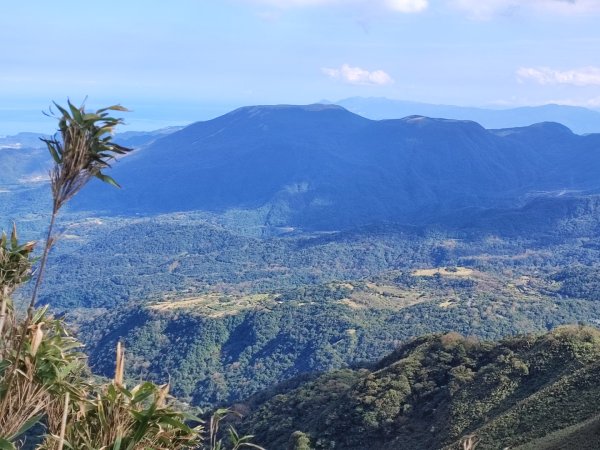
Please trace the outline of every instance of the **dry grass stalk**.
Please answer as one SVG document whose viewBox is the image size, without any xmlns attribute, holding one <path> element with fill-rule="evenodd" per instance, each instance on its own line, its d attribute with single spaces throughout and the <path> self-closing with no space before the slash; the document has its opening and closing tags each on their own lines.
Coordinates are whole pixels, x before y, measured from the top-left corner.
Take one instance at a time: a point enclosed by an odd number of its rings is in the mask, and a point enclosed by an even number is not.
<svg viewBox="0 0 600 450">
<path fill-rule="evenodd" d="M 1 297 L 0 304 L 0 341 L 3 341 L 3 337 L 2 339 L 5 324 L 7 315 L 8 297 L 8 286 L 4 286 L 2 289 L 2 293 L 0 293 L 0 299 Z"/>
<path fill-rule="evenodd" d="M 158 390 L 157 405 L 158 408 L 163 408 L 165 407 L 167 403 L 167 399 L 169 392 L 170 388 L 170 384 L 168 383 L 163 385 L 159 386 Z"/>
<path fill-rule="evenodd" d="M 31 348 L 30 352 L 32 356 L 35 356 L 38 350 L 43 338 L 44 334 L 42 328 L 44 324 L 42 322 L 31 327 L 33 331 L 32 336 Z"/>
<path fill-rule="evenodd" d="M 65 440 L 65 436 L 68 416 L 69 415 L 70 397 L 70 393 L 67 391 L 65 395 L 65 399 L 62 419 L 61 422 L 60 435 L 59 437 L 58 450 L 63 450 Z"/>
<path fill-rule="evenodd" d="M 470 435 L 465 437 L 464 437 L 462 441 L 462 446 L 463 450 L 475 450 L 479 443 L 479 440 L 476 435 Z"/>
<path fill-rule="evenodd" d="M 17 433 L 26 422 L 42 413 L 51 400 L 47 388 L 41 383 L 36 382 L 35 371 L 35 364 L 30 361 L 22 361 L 21 367 L 17 373 L 11 386 L 4 394 L 0 416 L 0 436 L 11 436 Z M 18 330 L 13 326 L 6 337 L 7 354 L 14 354 L 14 344 L 20 337 L 14 332 Z"/>
<path fill-rule="evenodd" d="M 78 345 L 75 340 L 67 336 L 59 323 L 45 316 L 45 309 L 37 313 L 24 341 L 26 350 L 22 355 L 18 355 L 17 348 L 22 338 L 21 334 L 23 330 L 22 322 L 16 321 L 11 311 L 7 316 L 9 320 L 3 336 L 2 360 L 9 365 L 0 375 L 0 438 L 6 438 L 20 434 L 28 424 L 33 424 L 48 412 L 57 399 L 67 388 L 76 391 L 78 387 L 70 385 L 81 367 L 81 355 L 74 350 Z M 8 367 L 13 367 L 14 371 L 8 374 Z"/>
<path fill-rule="evenodd" d="M 118 342 L 116 352 L 116 364 L 114 380 L 115 385 L 120 388 L 124 387 L 124 379 L 125 357 L 124 345 L 120 342 Z"/>
</svg>

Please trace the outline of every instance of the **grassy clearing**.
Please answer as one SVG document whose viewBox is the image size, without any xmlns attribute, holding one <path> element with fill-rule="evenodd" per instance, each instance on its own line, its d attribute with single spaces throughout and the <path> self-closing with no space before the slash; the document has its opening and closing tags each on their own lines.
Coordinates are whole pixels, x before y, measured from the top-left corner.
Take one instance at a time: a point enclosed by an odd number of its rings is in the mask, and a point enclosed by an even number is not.
<svg viewBox="0 0 600 450">
<path fill-rule="evenodd" d="M 456 304 L 456 302 L 452 301 L 445 301 L 439 304 L 440 309 L 441 308 L 448 308 Z"/>
<path fill-rule="evenodd" d="M 192 310 L 196 313 L 209 317 L 222 317 L 230 315 L 234 315 L 242 311 L 260 306 L 264 306 L 273 299 L 273 296 L 268 294 L 258 294 L 238 296 L 230 295 L 226 295 L 219 293 L 210 293 L 210 294 L 170 301 L 165 301 L 149 305 L 149 308 L 157 311 Z"/>
<path fill-rule="evenodd" d="M 407 288 L 395 285 L 387 284 L 369 283 L 371 282 L 353 286 L 349 296 L 338 302 L 354 309 L 362 309 L 371 308 L 378 309 L 399 310 L 420 303 L 431 300 L 431 296 L 423 294 L 421 289 Z"/>
<path fill-rule="evenodd" d="M 424 269 L 419 269 L 413 272 L 411 275 L 419 277 L 427 276 L 431 277 L 432 276 L 438 275 L 450 277 L 468 277 L 473 275 L 474 271 L 471 269 L 463 267 L 438 267 L 440 268 Z"/>
</svg>

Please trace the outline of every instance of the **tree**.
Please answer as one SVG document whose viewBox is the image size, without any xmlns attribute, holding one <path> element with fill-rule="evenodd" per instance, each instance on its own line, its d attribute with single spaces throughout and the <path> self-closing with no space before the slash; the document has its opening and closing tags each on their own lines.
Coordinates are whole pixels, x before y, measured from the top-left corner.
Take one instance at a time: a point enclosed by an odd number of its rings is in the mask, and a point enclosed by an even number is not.
<svg viewBox="0 0 600 450">
<path fill-rule="evenodd" d="M 312 450 L 311 446 L 311 442 L 309 436 L 304 433 L 300 431 L 295 431 L 290 437 L 289 450 Z"/>
</svg>

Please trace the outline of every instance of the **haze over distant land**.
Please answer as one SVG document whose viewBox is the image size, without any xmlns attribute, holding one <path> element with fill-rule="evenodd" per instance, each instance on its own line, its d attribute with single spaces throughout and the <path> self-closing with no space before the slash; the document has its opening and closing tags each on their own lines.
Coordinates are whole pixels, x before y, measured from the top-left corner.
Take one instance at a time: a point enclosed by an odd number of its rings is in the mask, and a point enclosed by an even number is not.
<svg viewBox="0 0 600 450">
<path fill-rule="evenodd" d="M 433 104 L 472 106 L 500 105 L 510 108 L 532 105 L 556 104 L 600 108 L 600 68 L 597 60 L 599 1 L 515 0 L 476 1 L 472 0 L 234 0 L 212 1 L 177 0 L 167 3 L 119 2 L 111 0 L 98 4 L 33 0 L 26 2 L 4 2 L 2 16 L 0 59 L 0 136 L 24 131 L 51 132 L 55 123 L 41 115 L 53 99 L 63 103 L 68 96 L 77 105 L 87 97 L 89 107 L 120 103 L 135 111 L 127 116 L 128 130 L 148 130 L 210 119 L 240 106 L 263 104 L 307 104 L 323 98 L 381 97 Z"/>
<path fill-rule="evenodd" d="M 578 134 L 593 133 L 600 132 L 600 111 L 582 107 L 553 104 L 514 108 L 501 107 L 489 108 L 431 104 L 427 103 L 391 99 L 383 97 L 351 97 L 332 102 L 325 100 L 318 102 L 325 104 L 337 104 L 363 117 L 375 120 L 398 119 L 413 115 L 420 115 L 433 118 L 442 118 L 474 121 L 486 128 L 505 128 L 523 126 L 544 122 L 555 122 L 563 124 Z M 216 105 L 194 104 L 168 105 L 142 103 L 130 105 L 132 113 L 126 116 L 126 124 L 122 129 L 129 131 L 153 131 L 172 126 L 184 126 L 199 121 L 209 120 L 230 112 L 239 105 Z M 41 109 L 0 109 L 0 136 L 11 136 L 23 132 L 32 132 L 49 134 L 55 131 L 56 121 L 42 114 L 42 110 L 48 111 L 48 107 Z"/>
<path fill-rule="evenodd" d="M 397 119 L 412 115 L 419 115 L 436 118 L 442 118 L 474 121 L 486 128 L 505 128 L 523 126 L 544 122 L 558 122 L 568 127 L 574 132 L 580 134 L 600 132 L 600 111 L 575 106 L 551 104 L 536 106 L 525 106 L 517 108 L 497 108 L 493 109 L 448 105 L 440 105 L 390 99 L 381 97 L 354 97 L 333 102 L 357 114 L 374 120 L 389 119 Z"/>
</svg>

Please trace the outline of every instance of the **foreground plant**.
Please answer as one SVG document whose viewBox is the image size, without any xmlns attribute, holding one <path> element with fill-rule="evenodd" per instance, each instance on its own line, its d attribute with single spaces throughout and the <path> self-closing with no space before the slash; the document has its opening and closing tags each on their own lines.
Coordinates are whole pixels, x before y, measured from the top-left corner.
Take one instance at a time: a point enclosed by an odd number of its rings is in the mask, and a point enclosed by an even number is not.
<svg viewBox="0 0 600 450">
<path fill-rule="evenodd" d="M 0 238 L 0 353 L 5 343 L 4 338 L 4 330 L 9 308 L 13 308 L 10 302 L 10 297 L 17 286 L 29 280 L 31 275 L 31 255 L 35 246 L 35 242 L 29 242 L 23 245 L 19 245 L 16 227 L 14 224 L 10 239 L 3 232 Z"/>
<path fill-rule="evenodd" d="M 65 395 L 67 400 L 75 387 L 64 385 L 64 381 L 75 376 L 82 366 L 82 355 L 73 350 L 81 345 L 69 337 L 62 324 L 47 316 L 45 308 L 36 312 L 35 306 L 50 251 L 55 241 L 54 228 L 60 209 L 94 177 L 111 184 L 118 186 L 114 180 L 103 172 L 117 156 L 132 151 L 111 141 L 115 127 L 123 122 L 120 118 L 110 117 L 109 112 L 127 110 L 118 105 L 100 109 L 91 113 L 85 111 L 84 106 L 77 108 L 69 100 L 67 109 L 57 105 L 58 132 L 53 138 L 43 139 L 54 161 L 54 166 L 50 173 L 53 203 L 51 217 L 35 284 L 25 319 L 20 322 L 16 320 L 10 300 L 10 296 L 16 287 L 31 278 L 31 253 L 34 247 L 32 242 L 19 247 L 15 227 L 9 241 L 3 233 L 0 243 L 0 353 L 0 448 L 6 448 L 29 428 L 43 417 Z"/>
<path fill-rule="evenodd" d="M 128 391 L 124 381 L 125 365 L 124 348 L 118 344 L 115 378 L 108 384 L 86 381 L 85 356 L 79 351 L 81 344 L 67 333 L 63 323 L 49 316 L 46 308 L 36 309 L 36 301 L 50 251 L 55 242 L 54 227 L 60 209 L 94 177 L 118 187 L 114 180 L 103 172 L 118 155 L 123 155 L 132 150 L 112 142 L 114 128 L 123 121 L 109 116 L 109 111 L 127 111 L 122 106 L 112 106 L 89 113 L 68 103 L 68 110 L 55 104 L 58 109 L 59 133 L 52 138 L 44 140 L 55 164 L 50 174 L 53 202 L 52 213 L 35 285 L 25 318 L 19 320 L 15 315 L 10 296 L 18 286 L 31 278 L 33 241 L 20 246 L 15 226 L 9 239 L 4 233 L 0 239 L 0 450 L 16 450 L 18 442 L 30 428 L 43 420 L 48 432 L 38 450 L 61 450 L 65 448 L 87 450 L 167 450 L 201 448 L 207 450 L 224 450 L 222 440 L 217 438 L 219 423 L 229 410 L 218 410 L 211 420 L 208 440 L 203 439 L 205 431 L 200 420 L 172 407 L 168 394 L 169 386 L 143 382 Z M 244 447 L 261 448 L 249 442 L 251 437 L 239 435 L 230 427 L 229 440 L 233 450 Z"/>
<path fill-rule="evenodd" d="M 208 438 L 208 446 L 207 450 L 225 450 L 225 445 L 223 442 L 223 438 L 220 437 L 220 422 L 231 415 L 238 416 L 240 415 L 230 409 L 224 408 L 220 408 L 214 412 L 209 421 Z M 260 450 L 264 450 L 263 448 L 251 442 L 254 436 L 240 436 L 234 428 L 231 425 L 228 429 L 228 434 L 225 438 L 229 443 L 231 450 L 238 450 L 244 448 L 251 448 Z"/>
<path fill-rule="evenodd" d="M 80 344 L 68 334 L 62 322 L 55 320 L 47 314 L 46 307 L 35 311 L 27 326 L 16 318 L 10 296 L 17 286 L 30 278 L 32 260 L 31 255 L 35 245 L 31 242 L 19 246 L 16 228 L 14 227 L 9 240 L 4 233 L 0 239 L 0 289 L 1 297 L 0 334 L 0 449 L 15 449 L 14 443 L 32 426 L 36 424 L 64 393 L 71 391 L 76 394 L 79 390 L 78 378 L 83 367 L 83 355 L 79 352 Z"/>
<path fill-rule="evenodd" d="M 46 265 L 49 252 L 55 240 L 53 232 L 57 216 L 61 208 L 87 184 L 94 177 L 119 188 L 118 183 L 102 171 L 111 167 L 111 163 L 117 156 L 129 153 L 132 149 L 120 145 L 112 141 L 115 128 L 123 123 L 123 119 L 111 117 L 108 112 L 115 111 L 129 111 L 120 104 L 100 109 L 91 113 L 85 111 L 84 106 L 77 108 L 69 101 L 68 110 L 54 103 L 60 113 L 57 117 L 59 131 L 51 138 L 43 139 L 54 161 L 54 166 L 50 173 L 53 204 L 49 227 L 38 274 L 29 306 L 30 310 L 34 308 Z"/>
<path fill-rule="evenodd" d="M 51 430 L 45 442 L 39 449 L 50 450 L 65 448 L 87 450 L 109 449 L 113 450 L 122 449 L 133 450 L 156 449 L 189 449 L 198 448 L 201 443 L 202 426 L 191 427 L 185 423 L 190 417 L 167 406 L 165 399 L 164 386 L 157 386 L 152 383 L 146 382 L 136 386 L 131 390 L 111 384 L 101 388 L 94 397 L 67 405 L 67 419 L 59 429 Z"/>
<path fill-rule="evenodd" d="M 18 359 L 21 355 L 27 331 L 31 325 L 38 293 L 44 275 L 49 253 L 55 241 L 53 233 L 57 216 L 62 206 L 81 190 L 91 178 L 95 177 L 105 182 L 118 186 L 114 180 L 102 172 L 119 155 L 123 155 L 133 150 L 114 143 L 112 139 L 115 127 L 124 121 L 120 118 L 110 117 L 109 111 L 128 111 L 120 105 L 116 105 L 100 109 L 92 113 L 85 112 L 84 106 L 77 108 L 68 100 L 68 110 L 54 103 L 60 113 L 57 117 L 60 131 L 51 138 L 43 139 L 54 161 L 54 166 L 50 173 L 53 203 L 51 218 L 40 264 L 23 328 L 16 352 Z M 10 386 L 15 375 L 16 365 L 10 368 L 6 383 Z"/>
</svg>

